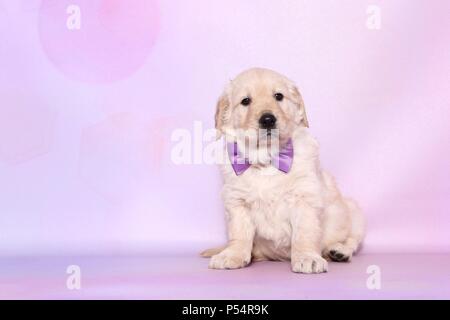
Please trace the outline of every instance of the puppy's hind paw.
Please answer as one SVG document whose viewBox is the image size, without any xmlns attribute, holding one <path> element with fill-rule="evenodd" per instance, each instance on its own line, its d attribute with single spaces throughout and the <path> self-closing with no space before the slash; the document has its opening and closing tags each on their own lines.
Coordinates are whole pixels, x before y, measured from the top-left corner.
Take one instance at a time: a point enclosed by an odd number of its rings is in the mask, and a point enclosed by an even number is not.
<svg viewBox="0 0 450 320">
<path fill-rule="evenodd" d="M 328 255 L 331 260 L 337 262 L 347 262 L 350 260 L 350 256 L 348 255 L 346 255 L 340 252 L 335 250 L 331 250 Z"/>
<path fill-rule="evenodd" d="M 327 272 L 328 268 L 328 265 L 327 261 L 317 254 L 301 254 L 291 261 L 292 271 L 299 273 L 320 273 Z"/>
<path fill-rule="evenodd" d="M 226 250 L 222 252 L 211 257 L 209 264 L 209 268 L 214 269 L 235 269 L 242 268 L 246 266 L 250 263 L 250 257 L 244 257 L 244 255 L 231 252 Z"/>
<path fill-rule="evenodd" d="M 353 252 L 352 249 L 342 243 L 337 243 L 327 248 L 329 249 L 325 251 L 324 256 L 335 262 L 348 262 L 351 260 Z"/>
</svg>

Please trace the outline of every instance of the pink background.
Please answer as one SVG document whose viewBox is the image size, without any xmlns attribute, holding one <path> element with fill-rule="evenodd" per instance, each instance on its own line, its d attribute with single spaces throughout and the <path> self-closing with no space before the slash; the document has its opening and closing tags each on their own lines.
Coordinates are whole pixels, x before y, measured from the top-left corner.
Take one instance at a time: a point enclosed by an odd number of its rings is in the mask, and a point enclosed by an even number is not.
<svg viewBox="0 0 450 320">
<path fill-rule="evenodd" d="M 343 1 L 254 0 L 242 1 L 176 0 L 170 1 L 0 0 L 0 255 L 63 253 L 123 253 L 169 251 L 194 251 L 224 242 L 225 236 L 218 169 L 211 165 L 174 165 L 170 158 L 172 130 L 179 128 L 193 129 L 194 120 L 202 121 L 204 129 L 212 127 L 215 103 L 225 83 L 243 69 L 258 66 L 275 69 L 296 81 L 304 97 L 312 132 L 320 140 L 322 165 L 335 175 L 344 193 L 358 199 L 367 216 L 369 229 L 363 252 L 447 251 L 450 247 L 449 182 L 450 54 L 450 2 L 445 0 Z M 81 10 L 81 30 L 67 30 L 66 6 L 77 3 Z M 381 30 L 369 30 L 366 26 L 368 4 L 381 7 Z"/>
</svg>

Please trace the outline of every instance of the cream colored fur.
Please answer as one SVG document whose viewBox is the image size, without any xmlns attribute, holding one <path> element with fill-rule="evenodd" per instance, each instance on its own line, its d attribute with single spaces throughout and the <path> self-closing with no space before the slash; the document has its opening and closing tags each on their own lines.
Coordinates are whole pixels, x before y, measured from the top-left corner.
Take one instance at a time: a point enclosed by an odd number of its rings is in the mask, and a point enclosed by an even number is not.
<svg viewBox="0 0 450 320">
<path fill-rule="evenodd" d="M 257 148 L 251 149 L 249 155 L 258 161 L 241 175 L 237 176 L 228 162 L 220 166 L 224 181 L 222 194 L 224 202 L 228 231 L 228 244 L 222 248 L 205 250 L 201 255 L 212 256 L 208 267 L 216 269 L 233 269 L 247 266 L 251 261 L 270 260 L 290 260 L 293 272 L 310 273 L 326 272 L 328 267 L 327 259 L 349 261 L 363 239 L 364 231 L 364 220 L 358 206 L 351 200 L 342 196 L 332 176 L 321 168 L 319 160 L 319 146 L 315 139 L 310 135 L 304 105 L 298 90 L 291 80 L 273 71 L 265 69 L 251 69 L 242 73 L 227 86 L 218 103 L 216 117 L 216 128 L 229 138 L 235 137 L 240 147 L 244 147 L 244 142 L 236 138 L 236 129 L 256 130 L 258 126 L 258 119 L 263 112 L 271 111 L 276 117 L 281 144 L 291 137 L 294 147 L 293 168 L 286 174 L 268 163 L 270 150 Z M 246 107 L 240 103 L 243 97 L 251 96 L 251 104 Z M 276 101 L 273 95 L 278 92 L 284 95 L 284 101 Z"/>
</svg>

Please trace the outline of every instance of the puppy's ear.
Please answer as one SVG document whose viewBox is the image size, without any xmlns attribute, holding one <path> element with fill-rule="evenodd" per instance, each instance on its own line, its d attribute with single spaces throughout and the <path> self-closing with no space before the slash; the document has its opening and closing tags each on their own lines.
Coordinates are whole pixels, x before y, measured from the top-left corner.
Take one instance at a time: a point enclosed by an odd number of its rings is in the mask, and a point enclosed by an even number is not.
<svg viewBox="0 0 450 320">
<path fill-rule="evenodd" d="M 298 110 L 301 118 L 300 119 L 300 124 L 304 126 L 309 128 L 309 123 L 307 117 L 305 108 L 304 104 L 303 99 L 297 87 L 293 85 L 292 90 L 293 94 L 295 103 L 298 107 Z"/>
<path fill-rule="evenodd" d="M 223 132 L 224 133 L 225 133 L 225 129 L 224 131 L 225 126 L 228 121 L 229 117 L 230 105 L 227 91 L 225 91 L 220 97 L 218 101 L 216 106 L 215 121 L 215 127 L 217 131 L 217 138 L 219 138 Z"/>
</svg>

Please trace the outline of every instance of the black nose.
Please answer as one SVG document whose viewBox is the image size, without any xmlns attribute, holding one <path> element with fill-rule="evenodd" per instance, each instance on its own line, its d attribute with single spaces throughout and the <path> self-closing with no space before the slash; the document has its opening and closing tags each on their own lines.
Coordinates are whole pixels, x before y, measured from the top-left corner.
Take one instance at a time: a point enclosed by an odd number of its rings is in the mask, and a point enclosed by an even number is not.
<svg viewBox="0 0 450 320">
<path fill-rule="evenodd" d="M 264 129 L 271 129 L 275 128 L 276 120 L 277 120 L 275 116 L 273 114 L 269 113 L 265 113 L 260 117 L 259 121 L 260 127 Z"/>
</svg>

